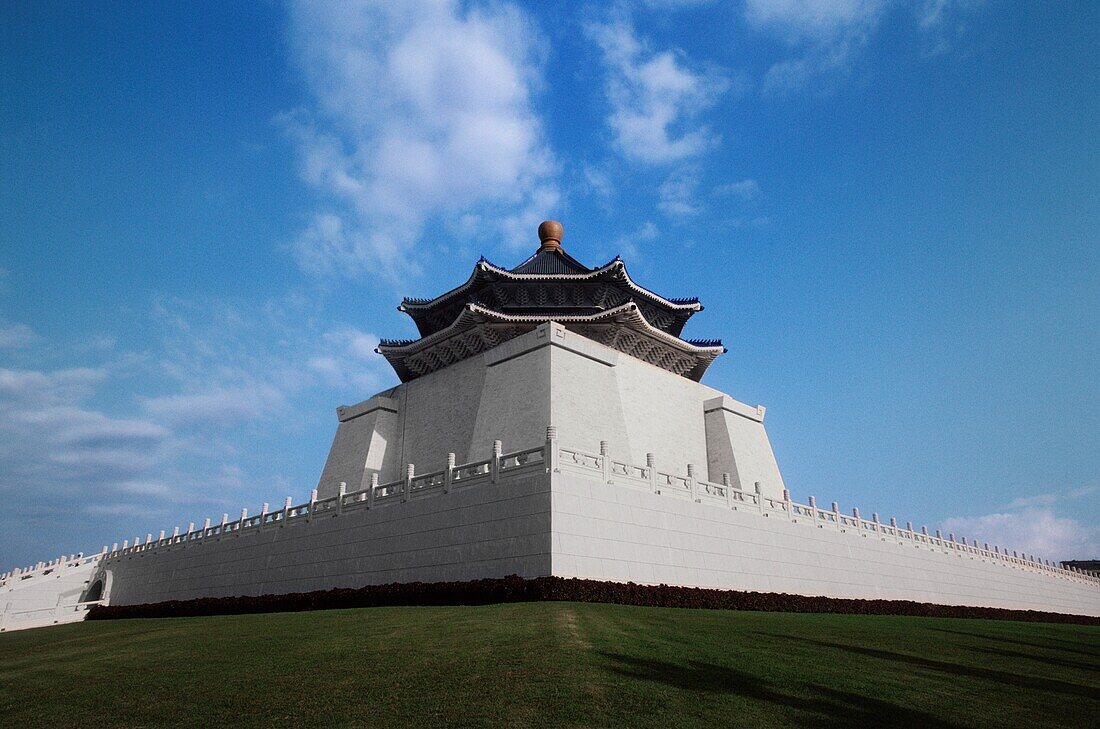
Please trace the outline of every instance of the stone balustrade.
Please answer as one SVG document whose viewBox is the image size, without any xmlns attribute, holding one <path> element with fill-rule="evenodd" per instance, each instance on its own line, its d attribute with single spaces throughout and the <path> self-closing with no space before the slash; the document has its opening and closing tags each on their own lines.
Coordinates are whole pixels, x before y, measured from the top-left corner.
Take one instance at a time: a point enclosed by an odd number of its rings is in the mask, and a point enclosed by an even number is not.
<svg viewBox="0 0 1100 729">
<path fill-rule="evenodd" d="M 492 458 L 457 465 L 454 454 L 448 454 L 446 469 L 417 475 L 414 465 L 409 463 L 402 479 L 381 483 L 375 474 L 366 488 L 350 491 L 342 483 L 336 496 L 319 500 L 315 489 L 308 502 L 293 504 L 290 497 L 275 511 L 265 503 L 258 514 L 250 516 L 245 508 L 238 519 L 230 520 L 226 513 L 219 524 L 207 519 L 197 530 L 192 523 L 184 533 L 177 527 L 169 537 L 162 530 L 157 538 L 148 533 L 144 542 L 138 536 L 90 557 L 77 556 L 51 563 L 42 563 L 25 571 L 15 570 L 0 576 L 0 580 L 23 579 L 81 560 L 107 559 L 200 543 L 204 540 L 238 537 L 260 530 L 283 527 L 358 509 L 382 508 L 487 483 L 494 483 L 538 470 L 576 472 L 607 484 L 647 490 L 662 496 L 685 499 L 710 506 L 758 513 L 763 518 L 780 518 L 868 538 L 876 538 L 954 555 L 965 556 L 1100 585 L 1100 578 L 994 546 L 979 547 L 975 541 L 929 533 L 926 526 L 914 531 L 911 521 L 901 528 L 893 517 L 884 525 L 875 512 L 870 520 L 862 518 L 858 508 L 851 515 L 841 512 L 835 501 L 829 509 L 818 508 L 812 495 L 806 505 L 792 501 L 786 489 L 781 499 L 764 496 L 757 485 L 752 492 L 735 487 L 727 473 L 720 484 L 700 478 L 694 465 L 687 465 L 686 476 L 659 470 L 651 453 L 644 466 L 615 460 L 606 441 L 600 444 L 600 452 L 592 453 L 559 445 L 555 427 L 549 427 L 545 445 L 505 454 L 500 441 L 495 441 Z"/>
</svg>

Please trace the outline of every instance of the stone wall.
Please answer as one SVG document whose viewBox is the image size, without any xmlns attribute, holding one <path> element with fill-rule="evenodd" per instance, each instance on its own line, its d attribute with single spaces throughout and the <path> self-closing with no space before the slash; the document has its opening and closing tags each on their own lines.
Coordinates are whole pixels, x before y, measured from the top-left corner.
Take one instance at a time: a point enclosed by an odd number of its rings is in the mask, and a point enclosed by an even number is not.
<svg viewBox="0 0 1100 729">
<path fill-rule="evenodd" d="M 339 426 L 318 486 L 321 499 L 334 495 L 342 481 L 349 490 L 360 489 L 375 472 L 383 482 L 398 478 L 409 462 L 421 471 L 440 469 L 449 451 L 461 462 L 487 458 L 493 440 L 501 440 L 510 451 L 540 445 L 547 423 L 556 424 L 566 441 L 582 448 L 606 440 L 620 458 L 644 463 L 648 453 L 667 468 L 681 469 L 688 463 L 708 471 L 711 481 L 721 481 L 723 472 L 732 474 L 736 483 L 749 489 L 759 482 L 764 493 L 779 499 L 784 485 L 763 425 L 763 408 L 742 404 L 714 389 L 646 363 L 571 332 L 551 322 L 488 351 L 389 390 L 356 405 L 338 408 Z"/>
<path fill-rule="evenodd" d="M 592 466 L 597 455 L 589 456 L 587 465 L 570 467 L 563 453 L 562 472 L 554 475 L 552 499 L 553 575 L 561 577 L 850 598 L 908 600 L 940 604 L 991 607 L 1100 616 L 1100 580 L 902 528 L 796 504 L 763 499 L 734 491 L 740 498 L 729 501 L 718 486 L 694 484 L 695 497 L 681 485 L 655 493 L 645 481 L 621 477 L 609 485 Z"/>
<path fill-rule="evenodd" d="M 549 478 L 541 468 L 493 483 L 487 472 L 444 494 L 438 486 L 424 486 L 423 493 L 404 503 L 396 492 L 369 509 L 366 501 L 349 498 L 343 509 L 317 508 L 314 514 L 271 520 L 218 534 L 219 526 L 210 527 L 201 538 L 159 541 L 108 556 L 100 569 L 111 574 L 110 605 L 123 605 L 208 597 L 279 594 L 397 582 L 463 580 L 514 574 L 531 577 L 550 574 Z"/>
</svg>

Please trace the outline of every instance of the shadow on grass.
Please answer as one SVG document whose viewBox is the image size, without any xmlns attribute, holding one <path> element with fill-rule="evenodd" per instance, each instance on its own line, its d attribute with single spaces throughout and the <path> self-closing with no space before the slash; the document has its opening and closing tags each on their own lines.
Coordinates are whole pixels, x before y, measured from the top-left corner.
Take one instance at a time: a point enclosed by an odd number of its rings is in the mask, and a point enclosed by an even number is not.
<svg viewBox="0 0 1100 729">
<path fill-rule="evenodd" d="M 1041 655 L 1034 653 L 1028 653 L 997 647 L 965 646 L 969 650 L 988 655 L 994 655 L 1017 660 L 1025 660 L 1035 663 L 1066 668 L 1073 670 L 1100 673 L 1100 662 L 1087 663 L 1075 660 Z"/>
<path fill-rule="evenodd" d="M 1054 679 L 1023 675 L 992 669 L 966 665 L 868 647 L 842 644 L 805 638 L 759 633 L 772 638 L 780 638 L 837 650 L 858 655 L 905 664 L 956 676 L 995 682 L 1031 691 L 1046 691 L 1084 698 L 1094 701 L 1098 698 L 1096 688 Z"/>
<path fill-rule="evenodd" d="M 1084 656 L 1096 660 L 1100 660 L 1100 646 L 1093 650 L 1082 649 L 1082 643 L 1054 637 L 1044 638 L 1044 642 L 1033 642 L 991 634 L 981 634 L 942 628 L 931 628 L 936 632 L 943 633 L 971 638 L 985 643 L 990 640 L 1044 650 L 1059 651 Z"/>
<path fill-rule="evenodd" d="M 946 721 L 927 713 L 863 695 L 832 689 L 808 683 L 805 690 L 812 696 L 795 696 L 778 690 L 762 678 L 727 667 L 694 660 L 679 664 L 618 654 L 601 653 L 612 673 L 631 679 L 663 684 L 677 690 L 732 695 L 767 704 L 781 706 L 812 716 L 811 724 L 816 727 L 840 727 L 863 726 L 886 727 L 927 727 L 933 729 L 953 729 L 962 725 Z"/>
</svg>

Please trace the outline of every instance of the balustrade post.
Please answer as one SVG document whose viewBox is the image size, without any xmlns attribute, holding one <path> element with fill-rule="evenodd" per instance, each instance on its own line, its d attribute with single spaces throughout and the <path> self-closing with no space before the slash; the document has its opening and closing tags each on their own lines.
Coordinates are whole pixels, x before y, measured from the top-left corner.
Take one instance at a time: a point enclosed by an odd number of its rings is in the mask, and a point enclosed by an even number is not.
<svg viewBox="0 0 1100 729">
<path fill-rule="evenodd" d="M 204 540 L 208 536 L 211 525 L 211 521 L 210 517 L 206 517 L 204 521 L 203 534 Z"/>
<path fill-rule="evenodd" d="M 225 535 L 229 519 L 228 513 L 223 513 L 219 532 L 219 536 L 223 536 Z M 163 533 L 162 536 L 163 539 Z"/>
<path fill-rule="evenodd" d="M 292 498 L 288 495 L 285 500 L 282 519 L 284 525 L 290 517 L 290 512 L 292 504 Z"/>
<path fill-rule="evenodd" d="M 608 441 L 600 441 L 600 460 L 603 479 L 605 483 L 611 483 L 611 461 L 609 453 L 609 445 Z M 689 465 L 689 472 L 691 467 Z"/>
<path fill-rule="evenodd" d="M 546 439 L 544 460 L 547 465 L 548 471 L 553 472 L 559 471 L 559 454 L 557 440 L 557 430 L 556 426 L 551 425 L 546 428 Z"/>
<path fill-rule="evenodd" d="M 690 499 L 694 502 L 701 502 L 697 495 L 697 483 L 694 465 L 689 463 L 687 466 L 687 479 L 689 490 Z"/>
<path fill-rule="evenodd" d="M 406 471 L 404 481 L 403 494 L 402 503 L 407 502 L 411 496 L 412 480 L 413 482 L 415 468 L 413 464 L 410 463 L 406 465 Z"/>
<path fill-rule="evenodd" d="M 855 526 L 858 534 L 862 534 L 862 526 L 861 522 L 860 513 L 858 507 L 853 507 L 853 515 L 855 522 Z"/>
<path fill-rule="evenodd" d="M 835 501 L 831 503 L 833 514 L 833 518 L 836 525 L 838 531 L 842 531 L 841 526 L 841 519 L 839 509 L 839 503 Z"/>
<path fill-rule="evenodd" d="M 456 453 L 447 453 L 447 463 L 444 474 L 443 493 L 448 493 L 451 488 L 453 480 L 453 473 L 456 463 Z"/>
<path fill-rule="evenodd" d="M 756 495 L 756 499 L 759 511 L 763 515 L 765 511 L 764 498 L 762 492 L 761 482 L 754 482 L 754 490 Z"/>
<path fill-rule="evenodd" d="M 810 509 L 811 513 L 811 517 L 815 527 L 818 523 L 818 511 L 816 505 L 816 498 L 811 494 L 808 498 L 808 505 Z"/>
<path fill-rule="evenodd" d="M 731 475 L 727 473 L 723 473 L 722 476 L 724 490 L 728 507 L 733 508 L 732 483 Z"/>
<path fill-rule="evenodd" d="M 343 513 L 344 498 L 346 494 L 346 482 L 340 482 L 339 484 L 336 508 L 337 514 Z"/>
<path fill-rule="evenodd" d="M 647 452 L 646 456 L 647 470 L 650 482 L 652 492 L 656 494 L 660 494 L 655 463 L 655 454 Z"/>
<path fill-rule="evenodd" d="M 312 489 L 310 496 L 309 509 L 307 517 L 307 522 L 312 520 L 315 512 L 317 497 L 318 493 L 317 489 Z"/>
<path fill-rule="evenodd" d="M 242 507 L 238 530 L 238 536 L 242 533 L 244 529 L 247 516 L 247 507 Z"/>
<path fill-rule="evenodd" d="M 872 512 L 872 518 L 874 525 L 874 529 L 876 533 L 881 533 L 881 526 L 878 512 Z"/>
<path fill-rule="evenodd" d="M 494 440 L 493 443 L 492 454 L 492 458 L 490 462 L 490 477 L 491 483 L 496 483 L 499 476 L 500 462 L 503 449 L 501 440 Z"/>
<path fill-rule="evenodd" d="M 376 496 L 376 491 L 379 481 L 378 473 L 376 472 L 371 474 L 370 478 L 368 496 L 368 509 L 373 508 Z"/>
</svg>

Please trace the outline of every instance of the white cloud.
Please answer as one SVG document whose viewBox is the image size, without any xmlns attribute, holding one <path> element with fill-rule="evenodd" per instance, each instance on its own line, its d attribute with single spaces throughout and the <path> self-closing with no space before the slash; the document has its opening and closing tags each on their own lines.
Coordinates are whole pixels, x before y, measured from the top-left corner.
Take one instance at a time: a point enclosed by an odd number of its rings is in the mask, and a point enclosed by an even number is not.
<svg viewBox="0 0 1100 729">
<path fill-rule="evenodd" d="M 964 536 L 981 544 L 987 543 L 1006 549 L 1055 561 L 1071 559 L 1091 559 L 1100 553 L 1100 529 L 1083 524 L 1076 519 L 1056 516 L 1050 508 L 1028 508 L 1021 511 L 997 513 L 974 517 L 957 517 L 946 519 L 941 526 L 944 533 L 955 533 L 957 540 Z"/>
<path fill-rule="evenodd" d="M 753 27 L 777 31 L 791 43 L 807 41 L 832 42 L 856 30 L 869 28 L 877 23 L 887 5 L 886 0 L 745 0 L 745 17 Z"/>
<path fill-rule="evenodd" d="M 633 27 L 627 19 L 620 18 L 608 23 L 588 25 L 589 35 L 601 49 L 607 72 L 607 94 L 612 110 L 607 121 L 614 135 L 616 148 L 629 160 L 650 164 L 665 164 L 697 156 L 718 142 L 718 137 L 706 126 L 693 120 L 700 112 L 713 105 L 729 86 L 728 81 L 716 72 L 690 69 L 683 54 L 670 50 L 655 52 L 636 36 Z"/>
<path fill-rule="evenodd" d="M 584 177 L 584 182 L 587 189 L 602 198 L 609 198 L 614 195 L 615 189 L 608 171 L 603 167 L 585 163 L 582 169 Z"/>
<path fill-rule="evenodd" d="M 1100 486 L 1085 486 L 1065 491 L 1040 493 L 1015 499 L 1005 507 L 1009 509 L 1034 507 L 1039 506 L 1052 506 L 1059 503 L 1071 502 L 1096 493 L 1100 491 Z"/>
<path fill-rule="evenodd" d="M 651 221 L 646 221 L 633 231 L 622 235 L 616 240 L 618 254 L 633 261 L 639 260 L 642 256 L 641 246 L 659 239 L 660 231 L 656 224 Z"/>
<path fill-rule="evenodd" d="M 106 368 L 74 368 L 54 372 L 26 370 L 0 370 L 0 483 L 0 492 L 32 494 L 37 498 L 82 499 L 85 493 L 110 493 L 121 483 L 147 474 L 164 460 L 171 433 L 159 424 L 144 419 L 112 417 L 85 404 L 107 377 Z"/>
<path fill-rule="evenodd" d="M 383 386 L 388 375 L 388 365 L 375 350 L 379 343 L 379 338 L 372 333 L 364 332 L 353 327 L 343 327 L 324 334 L 323 338 L 326 344 L 323 354 L 309 358 L 308 367 L 320 375 L 325 381 L 334 386 L 367 394 L 372 394 Z"/>
<path fill-rule="evenodd" d="M 29 370 L 16 370 L 0 368 L 0 401 L 6 400 L 23 403 L 45 405 L 54 405 L 68 402 L 86 397 L 107 375 L 106 368 L 74 368 L 49 372 Z"/>
<path fill-rule="evenodd" d="M 560 202 L 557 188 L 550 178 L 554 163 L 531 99 L 540 82 L 537 36 L 523 14 L 509 3 L 469 8 L 451 0 L 412 4 L 360 0 L 351 4 L 291 2 L 289 15 L 293 45 L 316 102 L 314 108 L 284 115 L 283 121 L 300 149 L 303 178 L 320 191 L 328 203 L 295 242 L 298 259 L 307 271 L 356 275 L 365 271 L 393 273 L 406 267 L 407 253 L 432 217 L 484 208 L 492 212 L 485 219 L 505 221 L 498 232 L 511 237 L 520 220 L 539 219 Z"/>
<path fill-rule="evenodd" d="M 226 425 L 272 415 L 285 409 L 285 396 L 281 390 L 269 384 L 251 382 L 231 387 L 217 386 L 201 392 L 146 398 L 142 400 L 144 410 L 159 421 L 190 425 L 204 423 Z"/>
<path fill-rule="evenodd" d="M 701 204 L 697 201 L 698 171 L 690 167 L 676 170 L 663 182 L 658 191 L 659 198 L 657 208 L 672 218 L 685 218 L 699 214 L 703 209 Z"/>
<path fill-rule="evenodd" d="M 727 183 L 714 188 L 713 193 L 718 196 L 728 196 L 737 198 L 745 201 L 753 199 L 759 196 L 760 192 L 760 187 L 756 180 L 750 179 L 745 179 L 740 181 Z"/>
<path fill-rule="evenodd" d="M 897 0 L 745 0 L 744 17 L 751 28 L 777 35 L 798 52 L 794 57 L 778 61 L 766 72 L 763 89 L 766 93 L 781 94 L 801 90 L 815 81 L 847 73 L 858 53 L 893 7 L 902 7 L 913 14 L 918 29 L 933 42 L 933 50 L 938 52 L 946 48 L 946 30 L 959 28 L 958 18 L 967 11 L 981 4 L 984 0 L 925 0 L 915 3 L 902 3 Z"/>
<path fill-rule="evenodd" d="M 7 322 L 0 320 L 0 349 L 17 349 L 26 347 L 38 342 L 38 335 L 29 327 L 23 324 Z"/>
</svg>

